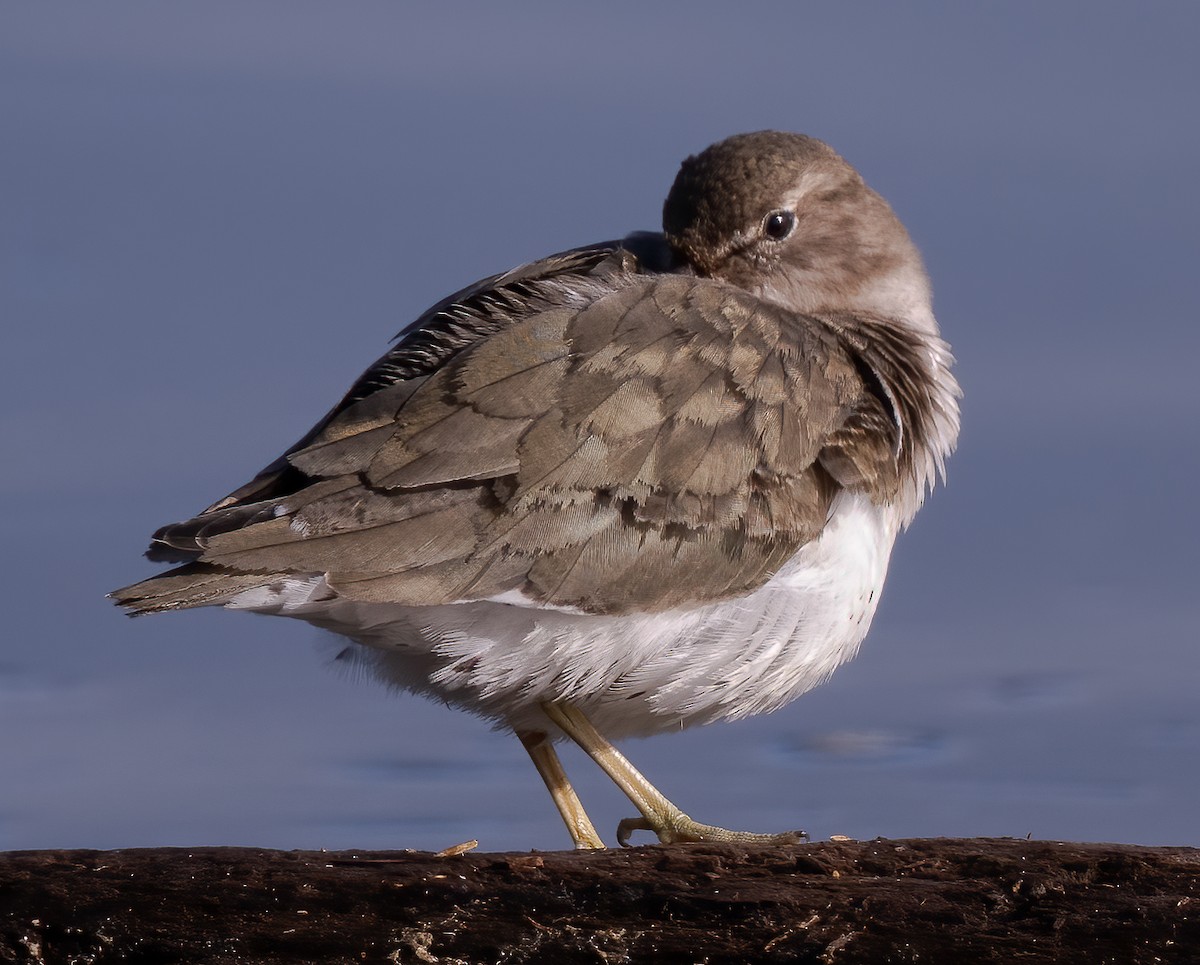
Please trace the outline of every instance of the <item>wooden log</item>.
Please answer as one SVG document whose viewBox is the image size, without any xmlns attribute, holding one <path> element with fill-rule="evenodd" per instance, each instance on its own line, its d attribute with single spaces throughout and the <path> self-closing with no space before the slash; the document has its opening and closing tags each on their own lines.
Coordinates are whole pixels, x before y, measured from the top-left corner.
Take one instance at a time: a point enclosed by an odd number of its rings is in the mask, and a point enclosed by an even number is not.
<svg viewBox="0 0 1200 965">
<path fill-rule="evenodd" d="M 589 852 L 436 855 L 413 852 L 288 852 L 235 848 L 27 851 L 0 854 L 0 962 L 286 963 L 319 961 L 381 963 L 724 962 L 1171 963 L 1200 963 L 1200 850 L 999 839 L 880 840 L 763 848 L 708 844 Z"/>
</svg>

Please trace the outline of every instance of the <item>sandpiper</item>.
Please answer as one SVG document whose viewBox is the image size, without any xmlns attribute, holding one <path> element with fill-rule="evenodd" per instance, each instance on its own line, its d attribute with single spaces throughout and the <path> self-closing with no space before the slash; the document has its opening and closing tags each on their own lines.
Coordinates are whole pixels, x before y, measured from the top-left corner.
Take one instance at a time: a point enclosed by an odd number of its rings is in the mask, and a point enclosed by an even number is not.
<svg viewBox="0 0 1200 965">
<path fill-rule="evenodd" d="M 624 791 L 641 816 L 620 822 L 617 839 L 648 829 L 663 843 L 700 840 L 795 841 L 800 833 L 754 834 L 699 824 L 664 798 L 609 741 L 771 712 L 813 687 L 856 653 L 875 612 L 893 544 L 941 473 L 958 434 L 958 387 L 934 317 L 920 254 L 886 202 L 832 148 L 808 136 L 766 131 L 731 137 L 684 161 L 664 205 L 663 229 L 556 254 L 467 286 L 422 314 L 309 433 L 245 485 L 198 515 L 155 532 L 148 557 L 182 565 L 112 594 L 134 614 L 210 605 L 298 618 L 346 636 L 352 654 L 389 682 L 469 710 L 518 735 L 536 765 L 578 849 L 604 847 L 553 750 L 563 735 L 578 743 Z"/>
</svg>

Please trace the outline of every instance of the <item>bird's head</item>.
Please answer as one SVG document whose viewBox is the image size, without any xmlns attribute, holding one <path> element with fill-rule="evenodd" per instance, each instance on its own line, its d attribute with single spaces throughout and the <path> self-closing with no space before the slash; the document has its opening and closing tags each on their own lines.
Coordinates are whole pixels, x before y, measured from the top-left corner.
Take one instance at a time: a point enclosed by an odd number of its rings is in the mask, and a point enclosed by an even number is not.
<svg viewBox="0 0 1200 965">
<path fill-rule="evenodd" d="M 664 232 L 669 243 L 699 274 L 720 279 L 797 312 L 864 311 L 905 320 L 921 329 L 934 329 L 928 282 L 918 251 L 885 200 L 866 186 L 859 174 L 824 142 L 803 135 L 765 131 L 729 137 L 684 161 L 663 207 Z"/>
</svg>

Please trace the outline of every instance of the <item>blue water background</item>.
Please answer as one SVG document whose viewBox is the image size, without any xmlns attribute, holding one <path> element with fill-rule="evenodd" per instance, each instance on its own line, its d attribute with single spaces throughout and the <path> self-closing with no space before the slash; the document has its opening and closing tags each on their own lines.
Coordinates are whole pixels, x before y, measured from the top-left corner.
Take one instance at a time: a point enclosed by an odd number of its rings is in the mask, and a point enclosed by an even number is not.
<svg viewBox="0 0 1200 965">
<path fill-rule="evenodd" d="M 806 828 L 815 836 L 998 835 L 1200 845 L 1200 597 L 1198 593 L 1200 128 L 1196 123 L 1198 6 L 1172 3 L 445 4 L 419 12 L 388 2 L 116 2 L 4 5 L 0 12 L 0 537 L 5 608 L 0 631 L 0 848 L 238 844 L 293 848 L 438 848 L 474 837 L 487 849 L 564 847 L 568 840 L 520 745 L 468 716 L 330 670 L 330 644 L 303 624 L 207 610 L 130 622 L 103 600 L 104 592 L 154 571 L 139 555 L 156 525 L 191 514 L 244 480 L 305 431 L 405 322 L 457 286 L 548 252 L 657 225 L 661 203 L 681 157 L 733 132 L 771 127 L 809 132 L 833 143 L 894 205 L 925 253 L 966 396 L 962 442 L 949 479 L 898 545 L 882 607 L 860 657 L 818 690 L 774 716 L 628 744 L 630 757 L 697 819 L 759 829 Z M 604 833 L 630 809 L 587 760 L 568 753 L 567 768 Z"/>
</svg>

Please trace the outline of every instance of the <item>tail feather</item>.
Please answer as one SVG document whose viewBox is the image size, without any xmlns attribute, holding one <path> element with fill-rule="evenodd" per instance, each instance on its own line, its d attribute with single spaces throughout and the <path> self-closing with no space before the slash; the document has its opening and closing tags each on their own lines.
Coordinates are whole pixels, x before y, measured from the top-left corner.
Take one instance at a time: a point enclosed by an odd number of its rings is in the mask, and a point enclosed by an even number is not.
<svg viewBox="0 0 1200 965">
<path fill-rule="evenodd" d="M 214 535 L 239 529 L 257 522 L 272 518 L 274 504 L 260 503 L 247 506 L 234 506 L 224 509 L 207 511 L 198 517 L 164 526 L 154 533 L 150 547 L 145 554 L 148 559 L 157 562 L 185 562 L 195 560 L 203 551 L 207 539 Z"/>
<path fill-rule="evenodd" d="M 243 591 L 264 586 L 284 578 L 285 574 L 237 572 L 204 563 L 189 563 L 162 574 L 112 592 L 108 595 L 113 601 L 134 616 L 150 613 L 210 605 L 221 605 Z"/>
<path fill-rule="evenodd" d="M 355 486 L 359 483 L 356 475 L 351 474 L 313 482 L 294 493 L 284 501 L 277 498 L 261 499 L 255 502 L 221 505 L 243 491 L 252 492 L 248 486 L 193 518 L 161 527 L 154 535 L 146 556 L 153 561 L 181 563 L 198 560 L 213 537 L 243 529 L 278 517 L 282 512 L 293 513 L 314 502 Z M 253 490 L 252 495 L 262 495 L 258 490 Z"/>
</svg>

